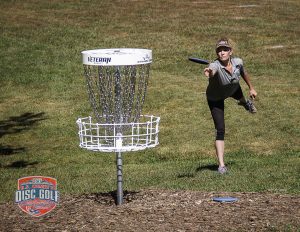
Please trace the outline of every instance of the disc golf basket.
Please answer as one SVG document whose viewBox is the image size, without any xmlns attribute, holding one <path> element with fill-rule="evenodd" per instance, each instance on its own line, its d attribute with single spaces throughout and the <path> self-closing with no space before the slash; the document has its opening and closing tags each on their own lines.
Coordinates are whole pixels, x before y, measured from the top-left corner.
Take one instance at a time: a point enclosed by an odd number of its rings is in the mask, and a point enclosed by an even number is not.
<svg viewBox="0 0 300 232">
<path fill-rule="evenodd" d="M 152 51 L 145 49 L 133 49 L 124 48 L 120 49 L 106 49 L 88 50 L 82 52 L 83 64 L 89 98 L 94 114 L 94 119 L 91 116 L 78 119 L 80 147 L 91 151 L 108 152 L 116 152 L 117 178 L 117 204 L 120 205 L 123 201 L 123 189 L 122 185 L 123 181 L 122 172 L 122 152 L 136 151 L 157 146 L 158 142 L 159 122 L 161 118 L 150 115 L 142 115 L 142 109 L 145 99 L 149 77 L 150 67 L 152 60 Z"/>
</svg>

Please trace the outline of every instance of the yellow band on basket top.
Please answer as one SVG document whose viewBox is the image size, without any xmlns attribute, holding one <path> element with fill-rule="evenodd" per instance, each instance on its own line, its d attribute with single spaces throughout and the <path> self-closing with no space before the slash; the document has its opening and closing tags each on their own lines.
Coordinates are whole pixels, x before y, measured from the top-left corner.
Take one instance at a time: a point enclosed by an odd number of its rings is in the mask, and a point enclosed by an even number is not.
<svg viewBox="0 0 300 232">
<path fill-rule="evenodd" d="M 152 50 L 145 49 L 127 48 L 114 48 L 110 49 L 99 49 L 82 51 L 82 61 L 84 65 L 107 66 L 113 66 L 132 65 L 136 65 L 147 64 L 152 62 Z"/>
</svg>

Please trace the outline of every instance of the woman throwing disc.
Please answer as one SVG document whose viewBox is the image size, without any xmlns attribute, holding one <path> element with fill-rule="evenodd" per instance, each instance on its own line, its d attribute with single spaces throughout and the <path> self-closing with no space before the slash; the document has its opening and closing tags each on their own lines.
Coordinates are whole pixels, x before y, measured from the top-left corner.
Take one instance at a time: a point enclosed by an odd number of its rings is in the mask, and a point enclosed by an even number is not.
<svg viewBox="0 0 300 232">
<path fill-rule="evenodd" d="M 224 162 L 224 138 L 225 132 L 224 109 L 224 100 L 229 97 L 236 99 L 240 105 L 244 106 L 246 110 L 252 113 L 256 113 L 257 111 L 252 101 L 250 100 L 246 100 L 243 94 L 239 81 L 241 76 L 249 88 L 249 96 L 253 99 L 258 95 L 251 83 L 248 75 L 244 68 L 242 59 L 232 56 L 233 50 L 228 38 L 222 38 L 217 41 L 216 48 L 217 59 L 211 63 L 210 63 L 208 67 L 204 69 L 204 73 L 209 82 L 206 92 L 208 105 L 213 119 L 216 131 L 215 149 L 219 164 L 218 172 L 221 174 L 227 173 L 227 169 Z"/>
</svg>

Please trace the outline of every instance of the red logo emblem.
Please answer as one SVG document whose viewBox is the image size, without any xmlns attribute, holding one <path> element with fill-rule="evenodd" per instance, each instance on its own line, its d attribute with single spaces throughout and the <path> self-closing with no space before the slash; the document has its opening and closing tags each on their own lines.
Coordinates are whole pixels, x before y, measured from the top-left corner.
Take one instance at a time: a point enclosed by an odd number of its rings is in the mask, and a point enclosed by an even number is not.
<svg viewBox="0 0 300 232">
<path fill-rule="evenodd" d="M 59 198 L 59 194 L 57 190 L 57 180 L 51 177 L 35 176 L 28 176 L 30 177 L 25 177 L 18 179 L 18 189 L 15 194 L 15 201 L 21 209 L 23 211 L 35 217 L 38 217 L 46 214 L 53 210 L 56 206 L 58 202 Z"/>
</svg>

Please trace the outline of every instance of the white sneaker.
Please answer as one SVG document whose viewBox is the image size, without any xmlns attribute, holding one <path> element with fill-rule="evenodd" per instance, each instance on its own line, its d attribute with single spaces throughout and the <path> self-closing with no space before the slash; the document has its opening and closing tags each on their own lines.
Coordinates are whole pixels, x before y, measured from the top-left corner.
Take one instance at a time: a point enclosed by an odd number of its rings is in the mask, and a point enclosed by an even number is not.
<svg viewBox="0 0 300 232">
<path fill-rule="evenodd" d="M 218 173 L 223 174 L 227 173 L 228 171 L 227 167 L 225 166 L 223 167 L 219 167 L 218 169 Z"/>
</svg>

